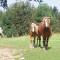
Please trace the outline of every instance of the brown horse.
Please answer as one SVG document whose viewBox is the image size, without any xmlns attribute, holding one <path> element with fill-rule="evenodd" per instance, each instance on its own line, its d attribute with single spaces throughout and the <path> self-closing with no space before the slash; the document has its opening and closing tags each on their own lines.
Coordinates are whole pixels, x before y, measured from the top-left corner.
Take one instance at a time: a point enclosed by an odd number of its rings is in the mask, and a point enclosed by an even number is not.
<svg viewBox="0 0 60 60">
<path fill-rule="evenodd" d="M 50 17 L 44 17 L 41 23 L 39 23 L 38 30 L 38 37 L 42 36 L 43 40 L 43 45 L 45 48 L 46 50 L 48 48 L 48 44 L 49 38 L 51 35 L 51 30 L 50 21 Z M 40 45 L 40 42 L 39 43 Z"/>
<path fill-rule="evenodd" d="M 43 45 L 45 48 L 46 50 L 48 48 L 48 44 L 49 38 L 51 35 L 51 30 L 50 21 L 50 17 L 44 17 L 42 21 L 43 22 L 38 23 L 40 24 L 38 25 L 34 23 L 31 24 L 30 29 L 30 33 L 31 45 L 32 43 L 34 48 L 35 44 L 35 40 L 37 36 L 37 45 L 39 40 L 39 46 L 41 46 L 40 44 L 41 38 L 42 35 L 43 39 Z M 32 40 L 31 37 L 35 38 Z"/>
<path fill-rule="evenodd" d="M 34 48 L 35 44 L 35 40 L 38 35 L 38 25 L 34 23 L 32 23 L 30 27 L 30 38 L 32 47 Z M 33 41 L 32 39 L 33 36 Z M 32 44 L 33 44 L 33 45 L 32 46 Z"/>
</svg>

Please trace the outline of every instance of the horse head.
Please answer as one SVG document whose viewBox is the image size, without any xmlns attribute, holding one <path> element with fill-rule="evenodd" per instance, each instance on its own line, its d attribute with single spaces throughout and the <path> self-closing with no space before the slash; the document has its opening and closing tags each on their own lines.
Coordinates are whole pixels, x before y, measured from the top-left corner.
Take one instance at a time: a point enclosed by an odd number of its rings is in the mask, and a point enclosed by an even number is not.
<svg viewBox="0 0 60 60">
<path fill-rule="evenodd" d="M 32 23 L 31 26 L 31 31 L 34 32 L 38 33 L 38 26 L 34 23 Z"/>
<path fill-rule="evenodd" d="M 50 25 L 50 17 L 44 17 L 42 21 L 42 23 L 43 21 L 45 26 L 47 29 Z"/>
</svg>

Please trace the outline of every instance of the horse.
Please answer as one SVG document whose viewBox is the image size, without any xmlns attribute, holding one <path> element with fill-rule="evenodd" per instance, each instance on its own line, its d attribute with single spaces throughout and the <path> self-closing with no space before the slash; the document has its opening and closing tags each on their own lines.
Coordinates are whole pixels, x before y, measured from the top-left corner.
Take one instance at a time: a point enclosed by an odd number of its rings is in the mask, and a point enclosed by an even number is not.
<svg viewBox="0 0 60 60">
<path fill-rule="evenodd" d="M 42 22 L 39 23 L 38 28 L 38 37 L 41 37 L 42 35 L 43 41 L 43 47 L 47 50 L 48 49 L 48 45 L 49 37 L 50 37 L 52 32 L 50 24 L 50 19 L 52 18 L 48 17 L 44 17 L 42 21 Z M 41 39 L 40 40 L 41 42 Z M 40 45 L 40 42 L 39 43 Z"/>
<path fill-rule="evenodd" d="M 35 47 L 35 40 L 38 35 L 38 25 L 34 23 L 31 23 L 30 28 L 30 38 L 31 44 L 33 48 Z M 33 36 L 33 41 L 32 39 Z M 32 45 L 32 44 L 33 44 L 34 45 Z"/>
</svg>

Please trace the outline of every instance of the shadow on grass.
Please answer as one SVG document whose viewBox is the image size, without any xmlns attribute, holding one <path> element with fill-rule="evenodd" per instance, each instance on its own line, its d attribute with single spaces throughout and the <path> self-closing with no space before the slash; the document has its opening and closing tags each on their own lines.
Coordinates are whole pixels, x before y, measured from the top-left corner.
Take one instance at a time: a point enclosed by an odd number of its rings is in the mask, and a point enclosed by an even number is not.
<svg viewBox="0 0 60 60">
<path fill-rule="evenodd" d="M 45 47 L 41 46 L 35 45 L 34 48 L 36 48 L 40 47 L 42 49 Z M 48 47 L 47 50 L 49 50 L 53 47 Z"/>
<path fill-rule="evenodd" d="M 48 47 L 48 51 L 49 50 L 53 47 Z"/>
</svg>

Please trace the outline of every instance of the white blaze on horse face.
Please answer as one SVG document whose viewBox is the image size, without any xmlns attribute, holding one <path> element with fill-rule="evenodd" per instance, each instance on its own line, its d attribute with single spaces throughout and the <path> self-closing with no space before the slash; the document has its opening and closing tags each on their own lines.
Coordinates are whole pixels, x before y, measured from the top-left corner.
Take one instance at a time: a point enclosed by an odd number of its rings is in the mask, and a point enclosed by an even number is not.
<svg viewBox="0 0 60 60">
<path fill-rule="evenodd" d="M 46 27 L 49 27 L 50 23 L 50 17 L 44 17 L 43 19 L 43 23 L 44 22 Z"/>
<path fill-rule="evenodd" d="M 46 18 L 45 23 L 46 27 L 48 27 L 48 25 L 49 27 L 48 22 Z"/>
</svg>

